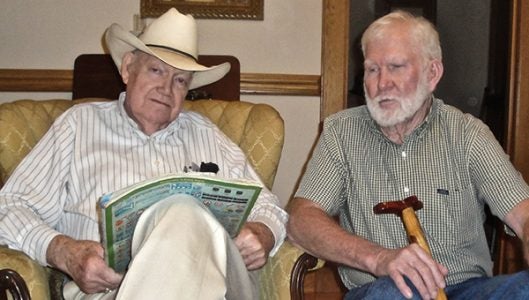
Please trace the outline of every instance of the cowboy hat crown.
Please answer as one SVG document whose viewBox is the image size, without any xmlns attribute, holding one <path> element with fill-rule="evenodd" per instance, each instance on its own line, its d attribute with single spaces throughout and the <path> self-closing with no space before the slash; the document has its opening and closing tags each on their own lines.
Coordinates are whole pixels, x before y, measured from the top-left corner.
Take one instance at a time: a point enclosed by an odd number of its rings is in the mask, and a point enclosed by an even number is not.
<svg viewBox="0 0 529 300">
<path fill-rule="evenodd" d="M 156 57 L 169 65 L 181 70 L 194 72 L 193 79 L 189 88 L 192 89 L 212 83 L 222 78 L 230 70 L 230 63 L 225 63 L 210 67 L 204 66 L 198 63 L 198 50 L 197 27 L 194 18 L 190 15 L 183 15 L 174 8 L 172 8 L 148 25 L 139 36 L 125 30 L 118 24 L 114 23 L 107 30 L 105 34 L 105 39 L 114 62 L 120 71 L 121 64 L 124 54 L 135 50 L 139 50 Z"/>
</svg>

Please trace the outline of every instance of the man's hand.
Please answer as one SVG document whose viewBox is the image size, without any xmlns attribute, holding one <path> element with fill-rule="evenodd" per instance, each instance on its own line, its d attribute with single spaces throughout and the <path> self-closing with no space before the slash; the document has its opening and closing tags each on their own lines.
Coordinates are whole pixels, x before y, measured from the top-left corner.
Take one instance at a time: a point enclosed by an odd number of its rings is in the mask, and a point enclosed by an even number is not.
<svg viewBox="0 0 529 300">
<path fill-rule="evenodd" d="M 435 299 L 439 290 L 445 288 L 445 276 L 449 273 L 446 267 L 435 261 L 418 245 L 413 243 L 404 248 L 398 249 L 384 249 L 379 252 L 375 264 L 375 268 L 373 273 L 377 276 L 390 276 L 403 295 L 408 298 L 412 298 L 412 292 L 410 288 L 406 283 L 403 277 L 407 277 L 417 289 L 423 299 Z"/>
<path fill-rule="evenodd" d="M 116 273 L 113 269 L 109 268 L 104 260 L 104 251 L 102 245 L 98 242 L 82 240 L 75 240 L 63 235 L 59 235 L 52 240 L 47 251 L 47 260 L 50 265 L 70 275 L 83 292 L 89 294 L 103 292 L 108 289 L 116 289 L 119 285 L 124 275 Z"/>
<path fill-rule="evenodd" d="M 235 243 L 239 250 L 246 266 L 250 270 L 254 270 L 263 266 L 267 261 L 268 255 L 275 243 L 274 236 L 268 227 L 262 223 L 254 222 L 247 222 L 242 228 L 239 234 L 235 239 Z"/>
</svg>

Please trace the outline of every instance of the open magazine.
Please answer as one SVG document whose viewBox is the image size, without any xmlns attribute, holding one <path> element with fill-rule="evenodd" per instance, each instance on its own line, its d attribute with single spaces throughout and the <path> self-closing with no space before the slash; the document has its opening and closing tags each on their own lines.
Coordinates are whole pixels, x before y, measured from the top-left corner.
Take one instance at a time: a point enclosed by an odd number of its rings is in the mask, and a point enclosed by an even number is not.
<svg viewBox="0 0 529 300">
<path fill-rule="evenodd" d="M 131 258 L 131 242 L 137 220 L 143 211 L 151 205 L 170 196 L 177 194 L 187 194 L 193 196 L 207 207 L 224 227 L 231 237 L 235 237 L 246 220 L 262 188 L 261 183 L 220 178 L 210 173 L 185 173 L 168 175 L 144 181 L 120 190 L 102 195 L 99 202 L 101 225 L 101 235 L 107 263 L 117 272 L 124 272 L 127 268 Z"/>
</svg>

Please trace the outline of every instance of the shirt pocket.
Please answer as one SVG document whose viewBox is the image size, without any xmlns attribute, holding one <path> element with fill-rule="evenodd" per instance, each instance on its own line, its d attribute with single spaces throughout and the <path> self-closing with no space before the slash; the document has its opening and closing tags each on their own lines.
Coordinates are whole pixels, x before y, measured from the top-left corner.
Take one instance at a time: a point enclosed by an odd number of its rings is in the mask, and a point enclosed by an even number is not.
<svg viewBox="0 0 529 300">
<path fill-rule="evenodd" d="M 474 242 L 478 232 L 483 230 L 483 218 L 481 215 L 482 210 L 477 202 L 476 198 L 472 193 L 472 189 L 468 187 L 451 184 L 443 184 L 436 186 L 425 186 L 418 191 L 417 196 L 423 203 L 423 208 L 417 212 L 428 242 L 431 248 L 436 248 L 440 249 L 449 247 L 454 248 L 467 247 Z"/>
</svg>

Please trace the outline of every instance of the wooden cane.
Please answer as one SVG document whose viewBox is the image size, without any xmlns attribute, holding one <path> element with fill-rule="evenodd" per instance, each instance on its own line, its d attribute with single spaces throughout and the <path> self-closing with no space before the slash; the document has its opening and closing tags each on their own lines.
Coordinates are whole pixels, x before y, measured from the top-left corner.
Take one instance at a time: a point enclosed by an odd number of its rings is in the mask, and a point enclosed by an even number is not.
<svg viewBox="0 0 529 300">
<path fill-rule="evenodd" d="M 375 214 L 395 214 L 400 217 L 405 228 L 408 239 L 410 243 L 416 243 L 427 253 L 432 256 L 431 250 L 427 242 L 421 225 L 416 215 L 415 211 L 423 208 L 422 202 L 415 196 L 411 196 L 399 201 L 390 201 L 377 204 L 373 209 Z M 439 300 L 446 300 L 447 297 L 443 289 L 439 289 L 436 299 Z"/>
</svg>

